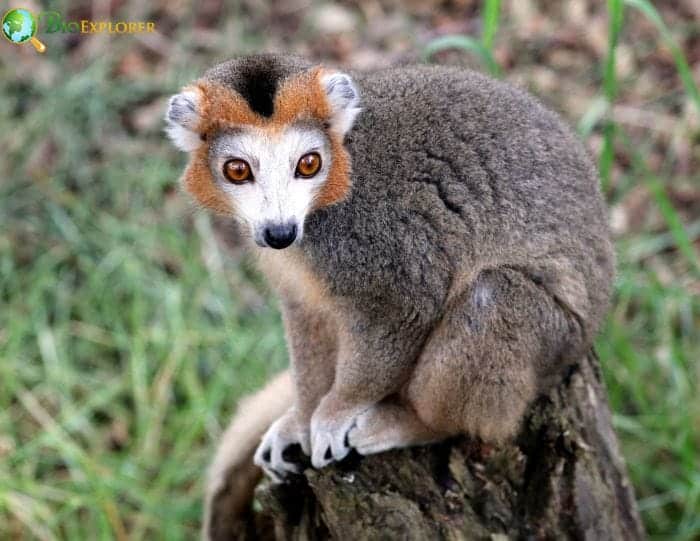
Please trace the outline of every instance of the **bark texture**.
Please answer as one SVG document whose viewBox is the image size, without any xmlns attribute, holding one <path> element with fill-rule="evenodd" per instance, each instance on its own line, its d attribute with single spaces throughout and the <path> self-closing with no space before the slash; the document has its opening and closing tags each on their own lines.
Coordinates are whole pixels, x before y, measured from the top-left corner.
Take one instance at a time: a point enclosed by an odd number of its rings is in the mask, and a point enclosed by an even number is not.
<svg viewBox="0 0 700 541">
<path fill-rule="evenodd" d="M 574 366 L 559 386 L 533 404 L 516 442 L 496 448 L 472 439 L 460 438 L 431 446 L 389 452 L 364 458 L 355 456 L 321 471 L 309 469 L 291 484 L 274 486 L 266 483 L 257 489 L 258 505 L 249 520 L 247 537 L 257 539 L 300 540 L 334 539 L 343 540 L 404 539 L 408 540 L 517 539 L 644 539 L 644 533 L 637 512 L 633 493 L 611 424 L 611 418 L 597 360 L 592 353 Z"/>
</svg>

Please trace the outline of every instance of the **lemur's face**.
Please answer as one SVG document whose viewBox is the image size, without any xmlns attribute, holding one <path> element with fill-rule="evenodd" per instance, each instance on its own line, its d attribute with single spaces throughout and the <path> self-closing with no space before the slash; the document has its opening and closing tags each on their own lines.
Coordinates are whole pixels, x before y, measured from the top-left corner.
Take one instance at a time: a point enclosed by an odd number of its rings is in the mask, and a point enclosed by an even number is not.
<svg viewBox="0 0 700 541">
<path fill-rule="evenodd" d="M 209 80 L 202 80 L 172 98 L 166 118 L 170 137 L 178 148 L 191 153 L 191 159 L 183 179 L 186 189 L 202 204 L 216 211 L 236 217 L 242 223 L 258 246 L 282 249 L 302 240 L 306 216 L 313 210 L 343 200 L 350 188 L 350 162 L 342 141 L 359 111 L 357 91 L 348 75 L 315 69 L 297 75 L 280 84 L 265 114 L 261 114 L 257 95 L 244 97 L 229 87 Z"/>
<path fill-rule="evenodd" d="M 273 133 L 251 126 L 218 134 L 209 146 L 209 166 L 216 183 L 229 199 L 236 215 L 248 226 L 252 237 L 257 245 L 284 248 L 301 239 L 306 216 L 315 206 L 315 201 L 326 181 L 332 160 L 329 141 L 321 126 L 314 126 L 309 123 L 299 123 Z"/>
</svg>

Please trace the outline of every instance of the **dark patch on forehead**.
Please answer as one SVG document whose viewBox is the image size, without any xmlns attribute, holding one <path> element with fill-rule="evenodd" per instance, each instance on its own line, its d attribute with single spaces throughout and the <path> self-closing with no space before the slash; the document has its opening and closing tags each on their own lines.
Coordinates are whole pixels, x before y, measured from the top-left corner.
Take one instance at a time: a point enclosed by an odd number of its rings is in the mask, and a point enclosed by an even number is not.
<svg viewBox="0 0 700 541">
<path fill-rule="evenodd" d="M 272 116 L 274 108 L 274 97 L 278 87 L 281 76 L 280 70 L 274 65 L 261 65 L 256 63 L 248 66 L 244 66 L 237 81 L 235 81 L 234 88 L 248 103 L 251 109 L 255 112 L 265 117 Z"/>
<path fill-rule="evenodd" d="M 264 117 L 271 117 L 274 112 L 274 103 L 275 95 L 280 87 L 283 80 L 293 74 L 308 68 L 308 63 L 302 59 L 291 56 L 284 56 L 267 54 L 240 57 L 214 67 L 204 77 L 224 83 L 242 96 L 253 111 Z"/>
</svg>

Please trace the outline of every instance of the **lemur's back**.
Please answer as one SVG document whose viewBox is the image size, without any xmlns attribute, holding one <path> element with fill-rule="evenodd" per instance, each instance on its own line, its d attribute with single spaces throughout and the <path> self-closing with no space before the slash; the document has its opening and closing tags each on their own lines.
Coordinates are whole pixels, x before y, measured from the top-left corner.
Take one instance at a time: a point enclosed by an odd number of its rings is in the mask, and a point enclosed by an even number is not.
<svg viewBox="0 0 700 541">
<path fill-rule="evenodd" d="M 599 191 L 597 175 L 583 147 L 561 120 L 524 92 L 473 72 L 452 68 L 422 66 L 353 74 L 362 96 L 362 110 L 346 140 L 353 162 L 353 189 L 348 200 L 310 215 L 304 245 L 339 294 L 364 290 L 367 296 L 404 302 L 422 294 L 418 308 L 430 312 L 444 301 L 445 285 L 465 272 L 506 265 L 527 269 L 537 280 L 566 281 L 553 287 L 563 290 L 582 287 L 570 284 L 581 277 L 587 285 L 584 294 L 597 321 L 607 305 L 613 262 L 604 204 Z"/>
</svg>

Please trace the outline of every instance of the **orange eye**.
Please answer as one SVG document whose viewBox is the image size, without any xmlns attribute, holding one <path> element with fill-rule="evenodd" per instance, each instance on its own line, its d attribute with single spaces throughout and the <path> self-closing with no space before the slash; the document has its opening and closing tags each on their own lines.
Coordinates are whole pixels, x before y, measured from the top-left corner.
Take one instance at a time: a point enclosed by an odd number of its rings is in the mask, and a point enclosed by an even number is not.
<svg viewBox="0 0 700 541">
<path fill-rule="evenodd" d="M 296 168 L 296 175 L 307 178 L 314 176 L 319 170 L 321 166 L 321 158 L 319 154 L 315 152 L 311 152 L 301 157 Z"/>
<path fill-rule="evenodd" d="M 250 166 L 246 161 L 239 159 L 233 159 L 226 161 L 223 167 L 223 174 L 231 183 L 243 183 L 252 179 L 252 175 Z"/>
</svg>

